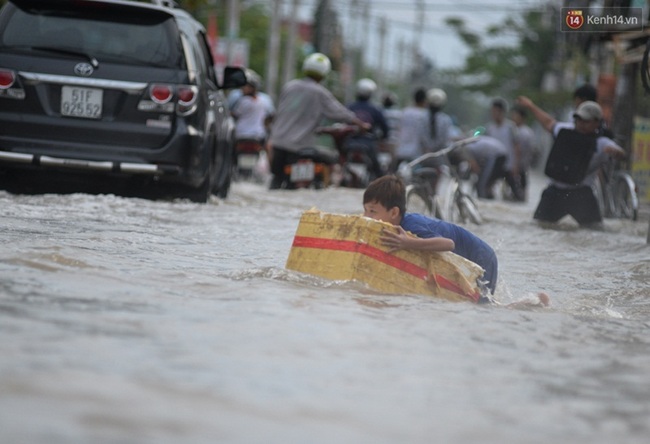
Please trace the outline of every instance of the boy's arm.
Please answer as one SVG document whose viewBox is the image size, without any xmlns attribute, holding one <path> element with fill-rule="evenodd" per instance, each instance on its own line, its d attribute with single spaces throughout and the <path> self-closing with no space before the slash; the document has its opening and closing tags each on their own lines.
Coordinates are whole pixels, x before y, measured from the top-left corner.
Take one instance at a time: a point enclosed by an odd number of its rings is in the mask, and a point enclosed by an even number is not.
<svg viewBox="0 0 650 444">
<path fill-rule="evenodd" d="M 540 108 L 530 99 L 524 96 L 520 96 L 517 100 L 518 103 L 531 111 L 533 115 L 547 131 L 551 133 L 553 132 L 553 128 L 557 122 L 552 116 Z"/>
<path fill-rule="evenodd" d="M 390 230 L 384 230 L 381 240 L 385 246 L 389 247 L 391 252 L 401 249 L 409 250 L 432 251 L 452 251 L 455 247 L 455 242 L 451 239 L 442 237 L 420 238 L 410 235 L 400 226 L 396 226 L 397 232 Z"/>
</svg>

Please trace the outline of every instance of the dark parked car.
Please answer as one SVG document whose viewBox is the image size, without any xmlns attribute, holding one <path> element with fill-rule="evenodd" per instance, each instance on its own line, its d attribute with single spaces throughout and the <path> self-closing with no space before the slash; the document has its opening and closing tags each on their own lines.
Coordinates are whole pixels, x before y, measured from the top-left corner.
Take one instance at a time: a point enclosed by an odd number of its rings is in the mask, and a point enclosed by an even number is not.
<svg viewBox="0 0 650 444">
<path fill-rule="evenodd" d="M 225 197 L 229 190 L 232 167 L 233 122 L 229 115 L 223 90 L 245 84 L 245 72 L 238 68 L 226 67 L 221 84 L 217 78 L 204 27 L 189 14 L 166 1 L 145 2 L 101 0 L 9 0 L 0 13 L 0 171 L 4 174 L 26 169 L 44 174 L 54 171 L 61 177 L 80 176 L 87 182 L 109 177 L 147 186 L 151 184 L 195 201 L 205 202 L 212 193 Z"/>
</svg>

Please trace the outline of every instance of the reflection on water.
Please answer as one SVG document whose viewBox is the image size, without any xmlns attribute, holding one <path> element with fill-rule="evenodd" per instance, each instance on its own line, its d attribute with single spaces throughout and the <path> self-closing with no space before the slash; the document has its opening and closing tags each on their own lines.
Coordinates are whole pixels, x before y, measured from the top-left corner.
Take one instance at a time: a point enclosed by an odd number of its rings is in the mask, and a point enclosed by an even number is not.
<svg viewBox="0 0 650 444">
<path fill-rule="evenodd" d="M 650 431 L 649 339 L 650 254 L 645 242 L 647 222 L 607 220 L 604 232 L 583 230 L 566 220 L 556 229 L 539 228 L 531 218 L 542 184 L 537 178 L 528 203 L 480 202 L 487 223 L 468 227 L 495 248 L 501 265 L 496 297 L 505 304 L 546 291 L 553 298 L 550 308 L 524 310 L 444 301 L 426 297 L 376 294 L 357 282 L 334 282 L 283 269 L 301 212 L 313 206 L 325 211 L 359 215 L 362 191 L 345 189 L 272 193 L 255 184 L 235 184 L 229 200 L 214 200 L 206 205 L 78 194 L 21 196 L 0 193 L 3 218 L 0 263 L 0 442 L 33 443 L 257 443 L 364 443 L 569 442 L 576 443 L 645 442 Z"/>
</svg>

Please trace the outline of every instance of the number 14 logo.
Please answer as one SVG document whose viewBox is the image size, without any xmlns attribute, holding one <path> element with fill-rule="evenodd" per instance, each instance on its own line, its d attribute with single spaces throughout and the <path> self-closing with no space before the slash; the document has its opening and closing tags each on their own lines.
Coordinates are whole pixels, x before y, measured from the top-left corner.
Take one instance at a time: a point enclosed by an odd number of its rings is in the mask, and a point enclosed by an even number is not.
<svg viewBox="0 0 650 444">
<path fill-rule="evenodd" d="M 574 29 L 578 29 L 583 26 L 584 22 L 583 12 L 580 10 L 568 10 L 566 17 L 566 23 L 569 28 Z"/>
</svg>

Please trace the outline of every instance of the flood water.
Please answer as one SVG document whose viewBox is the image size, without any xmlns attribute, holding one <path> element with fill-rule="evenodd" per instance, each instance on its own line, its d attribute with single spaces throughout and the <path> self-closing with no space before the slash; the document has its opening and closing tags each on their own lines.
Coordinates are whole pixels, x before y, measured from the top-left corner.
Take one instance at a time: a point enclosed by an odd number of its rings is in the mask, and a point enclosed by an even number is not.
<svg viewBox="0 0 650 444">
<path fill-rule="evenodd" d="M 501 263 L 496 298 L 506 304 L 545 291 L 552 299 L 550 308 L 521 309 L 450 302 L 423 296 L 379 295 L 356 283 L 332 282 L 283 269 L 301 213 L 311 207 L 342 214 L 360 214 L 362 190 L 272 191 L 253 183 L 234 183 L 230 198 L 202 205 L 181 201 L 153 201 L 109 195 L 15 195 L 0 191 L 0 442 L 28 444 L 223 443 L 647 443 L 650 432 L 650 247 L 646 245 L 647 221 L 606 220 L 604 231 L 582 230 L 567 220 L 554 230 L 538 227 L 531 219 L 544 179 L 534 176 L 529 203 L 480 202 L 487 223 L 468 227 L 494 247 Z"/>
</svg>

